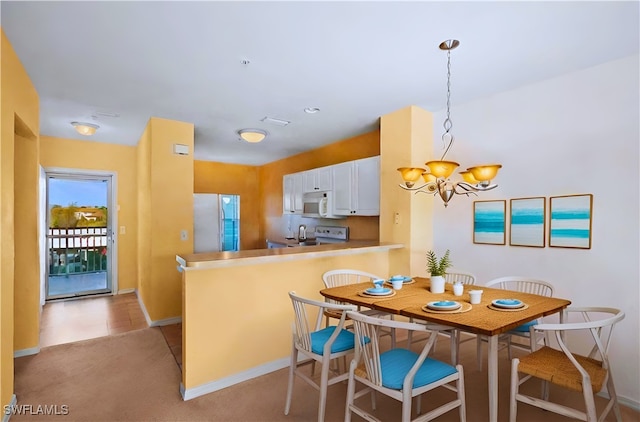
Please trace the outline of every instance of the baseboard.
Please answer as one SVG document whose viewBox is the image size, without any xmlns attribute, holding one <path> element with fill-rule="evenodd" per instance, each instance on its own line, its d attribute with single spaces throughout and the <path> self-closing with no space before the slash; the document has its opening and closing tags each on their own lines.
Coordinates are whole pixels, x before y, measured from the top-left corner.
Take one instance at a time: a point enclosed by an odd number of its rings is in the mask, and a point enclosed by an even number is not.
<svg viewBox="0 0 640 422">
<path fill-rule="evenodd" d="M 173 318 L 169 318 L 161 320 L 152 321 L 150 325 L 151 327 L 155 327 L 169 325 L 180 323 L 182 322 L 182 318 L 180 317 L 171 317 Z"/>
<path fill-rule="evenodd" d="M 183 322 L 181 317 L 173 317 L 165 319 L 153 321 L 150 317 L 143 302 L 138 293 L 137 289 L 134 289 L 139 304 L 147 323 L 151 327 L 155 327 L 169 325 Z"/>
<path fill-rule="evenodd" d="M 219 380 L 214 381 L 189 389 L 185 389 L 183 383 L 180 383 L 180 392 L 184 401 L 217 391 L 248 380 L 288 367 L 290 363 L 290 357 L 288 357 L 256 367 L 250 369 Z"/>
<path fill-rule="evenodd" d="M 618 402 L 619 404 L 632 409 L 637 412 L 640 412 L 640 403 L 637 401 L 618 395 Z M 608 400 L 610 397 L 606 391 L 603 391 L 597 394 L 597 395 L 604 398 Z"/>
<path fill-rule="evenodd" d="M 3 417 L 2 422 L 7 422 L 9 421 L 12 414 L 11 409 L 14 409 L 17 405 L 17 398 L 15 394 L 13 394 L 9 404 L 3 407 Z"/>
<path fill-rule="evenodd" d="M 34 355 L 40 352 L 40 347 L 38 346 L 36 347 L 14 351 L 14 358 L 17 358 L 27 356 Z"/>
<path fill-rule="evenodd" d="M 131 288 L 127 289 L 122 289 L 118 290 L 117 294 L 119 295 L 124 294 L 135 293 L 136 291 L 136 289 L 134 288 Z"/>
<path fill-rule="evenodd" d="M 637 412 L 640 412 L 640 402 L 627 398 L 618 396 L 618 401 L 620 404 L 630 408 Z"/>
</svg>

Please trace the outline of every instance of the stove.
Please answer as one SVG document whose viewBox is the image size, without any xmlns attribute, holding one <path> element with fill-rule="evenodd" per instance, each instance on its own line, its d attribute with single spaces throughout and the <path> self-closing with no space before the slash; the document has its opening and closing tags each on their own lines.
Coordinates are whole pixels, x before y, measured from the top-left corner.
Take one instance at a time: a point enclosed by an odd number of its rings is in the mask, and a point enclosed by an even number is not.
<svg viewBox="0 0 640 422">
<path fill-rule="evenodd" d="M 331 226 L 316 226 L 314 233 L 315 235 L 317 245 L 324 244 L 339 243 L 343 243 L 349 240 L 349 227 Z"/>
</svg>

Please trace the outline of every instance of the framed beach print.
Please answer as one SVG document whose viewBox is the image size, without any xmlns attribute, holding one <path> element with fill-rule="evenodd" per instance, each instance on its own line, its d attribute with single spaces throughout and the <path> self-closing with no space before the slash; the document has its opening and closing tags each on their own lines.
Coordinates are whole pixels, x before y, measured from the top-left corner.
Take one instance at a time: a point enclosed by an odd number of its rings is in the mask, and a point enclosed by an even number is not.
<svg viewBox="0 0 640 422">
<path fill-rule="evenodd" d="M 581 195 L 574 195 L 550 197 L 549 247 L 554 247 L 575 248 L 590 249 L 591 245 L 592 209 L 593 195 L 589 194 L 583 194 Z"/>
<path fill-rule="evenodd" d="M 514 246 L 545 247 L 545 215 L 546 197 L 532 197 L 530 198 L 519 198 L 510 200 L 510 216 L 509 245 Z"/>
<path fill-rule="evenodd" d="M 488 244 L 505 245 L 505 224 L 506 200 L 492 200 L 490 201 L 474 201 L 473 223 L 473 243 L 484 244 Z"/>
</svg>

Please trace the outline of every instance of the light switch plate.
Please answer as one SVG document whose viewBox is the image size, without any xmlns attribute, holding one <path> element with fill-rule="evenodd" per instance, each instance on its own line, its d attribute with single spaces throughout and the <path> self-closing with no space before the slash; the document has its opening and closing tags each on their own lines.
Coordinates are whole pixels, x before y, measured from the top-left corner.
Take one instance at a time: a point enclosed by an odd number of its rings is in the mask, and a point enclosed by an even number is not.
<svg viewBox="0 0 640 422">
<path fill-rule="evenodd" d="M 181 240 L 184 241 L 188 240 L 188 234 L 187 230 L 181 230 L 180 235 Z"/>
</svg>

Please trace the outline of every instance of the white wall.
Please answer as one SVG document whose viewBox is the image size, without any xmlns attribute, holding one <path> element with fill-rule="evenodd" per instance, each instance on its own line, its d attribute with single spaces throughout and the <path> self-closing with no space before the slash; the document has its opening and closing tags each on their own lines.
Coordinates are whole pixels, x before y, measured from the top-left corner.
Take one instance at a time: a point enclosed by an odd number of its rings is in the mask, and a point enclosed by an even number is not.
<svg viewBox="0 0 640 422">
<path fill-rule="evenodd" d="M 520 275 L 543 279 L 552 282 L 556 288 L 556 296 L 569 299 L 576 306 L 611 306 L 623 309 L 627 317 L 617 326 L 611 350 L 614 378 L 618 394 L 624 403 L 640 406 L 640 338 L 639 203 L 639 124 L 640 116 L 639 57 L 636 55 L 462 105 L 455 104 L 455 71 L 452 80 L 452 132 L 457 139 L 447 158 L 461 163 L 461 168 L 497 162 L 503 165 L 497 179 L 498 188 L 475 197 L 456 196 L 445 210 L 437 197 L 433 227 L 436 252 L 451 249 L 454 267 L 475 272 L 480 284 L 499 276 Z M 507 199 L 516 198 L 542 196 L 548 198 L 554 195 L 593 193 L 592 249 L 514 247 L 506 245 L 480 245 L 472 243 L 472 209 L 474 200 Z M 443 112 L 435 113 L 434 157 L 440 158 Z"/>
</svg>

